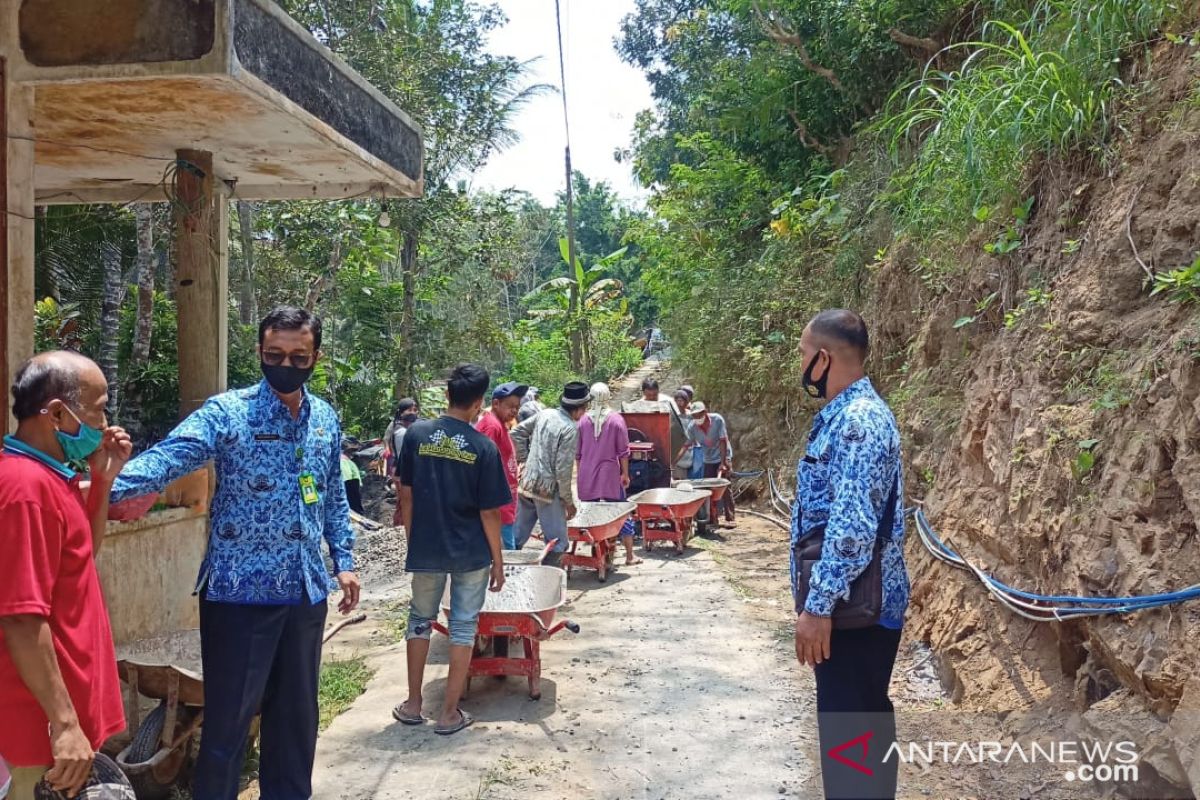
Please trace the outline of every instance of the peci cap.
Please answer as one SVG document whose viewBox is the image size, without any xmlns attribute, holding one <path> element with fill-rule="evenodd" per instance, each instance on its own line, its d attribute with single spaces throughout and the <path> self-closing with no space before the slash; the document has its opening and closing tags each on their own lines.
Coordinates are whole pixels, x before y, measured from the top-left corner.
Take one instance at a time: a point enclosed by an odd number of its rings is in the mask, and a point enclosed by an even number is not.
<svg viewBox="0 0 1200 800">
<path fill-rule="evenodd" d="M 520 384 L 516 382 L 507 382 L 495 387 L 492 393 L 492 399 L 495 400 L 503 399 L 511 396 L 524 397 L 531 388 L 526 385 Z"/>
<path fill-rule="evenodd" d="M 561 398 L 561 402 L 564 406 L 573 407 L 577 407 L 585 405 L 591 401 L 592 396 L 588 386 L 581 382 L 576 381 L 567 383 L 564 388 Z"/>
</svg>

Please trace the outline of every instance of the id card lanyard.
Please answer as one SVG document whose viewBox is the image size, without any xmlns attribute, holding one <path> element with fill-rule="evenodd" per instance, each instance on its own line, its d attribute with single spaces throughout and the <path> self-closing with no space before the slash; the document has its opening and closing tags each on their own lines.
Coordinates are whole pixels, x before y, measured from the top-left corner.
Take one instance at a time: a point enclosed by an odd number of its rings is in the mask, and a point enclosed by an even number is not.
<svg viewBox="0 0 1200 800">
<path fill-rule="evenodd" d="M 311 505 L 315 504 L 319 501 L 319 497 L 315 477 L 310 471 L 302 469 L 298 477 L 298 481 L 303 501 L 306 505 Z M 296 446 L 295 453 L 298 463 L 302 468 L 305 451 L 303 446 Z"/>
</svg>

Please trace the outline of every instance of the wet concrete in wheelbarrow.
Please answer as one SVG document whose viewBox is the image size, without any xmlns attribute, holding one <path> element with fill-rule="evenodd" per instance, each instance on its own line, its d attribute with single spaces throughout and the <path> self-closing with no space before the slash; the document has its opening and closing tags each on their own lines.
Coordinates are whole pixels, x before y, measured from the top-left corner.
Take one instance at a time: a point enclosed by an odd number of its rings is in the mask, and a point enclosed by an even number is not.
<svg viewBox="0 0 1200 800">
<path fill-rule="evenodd" d="M 463 707 L 477 718 L 475 726 L 449 738 L 435 735 L 432 724 L 410 729 L 392 720 L 390 709 L 404 697 L 407 678 L 403 644 L 363 643 L 363 651 L 377 671 L 365 694 L 324 733 L 319 741 L 314 796 L 326 800 L 377 798 L 742 798 L 819 796 L 811 674 L 796 667 L 791 645 L 723 575 L 707 551 L 691 547 L 684 556 L 653 553 L 640 565 L 622 568 L 603 585 L 589 572 L 577 573 L 569 585 L 569 602 L 559 612 L 582 626 L 578 636 L 564 631 L 542 644 L 542 700 L 530 701 L 525 679 L 476 678 Z M 426 676 L 426 713 L 439 709 L 445 682 L 446 639 L 435 635 Z M 383 606 L 408 592 L 403 580 L 378 597 L 373 601 Z"/>
</svg>

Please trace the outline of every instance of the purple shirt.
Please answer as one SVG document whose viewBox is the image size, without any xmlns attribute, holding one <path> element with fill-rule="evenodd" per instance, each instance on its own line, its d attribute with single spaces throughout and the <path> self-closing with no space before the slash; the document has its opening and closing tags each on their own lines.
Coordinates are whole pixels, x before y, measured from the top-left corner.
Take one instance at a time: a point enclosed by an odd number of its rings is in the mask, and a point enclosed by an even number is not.
<svg viewBox="0 0 1200 800">
<path fill-rule="evenodd" d="M 625 495 L 621 480 L 622 473 L 619 461 L 630 457 L 628 428 L 620 413 L 612 412 L 605 418 L 599 438 L 595 437 L 593 421 L 590 415 L 585 415 L 578 423 L 579 430 L 577 482 L 578 496 L 581 501 L 615 501 L 624 499 Z"/>
</svg>

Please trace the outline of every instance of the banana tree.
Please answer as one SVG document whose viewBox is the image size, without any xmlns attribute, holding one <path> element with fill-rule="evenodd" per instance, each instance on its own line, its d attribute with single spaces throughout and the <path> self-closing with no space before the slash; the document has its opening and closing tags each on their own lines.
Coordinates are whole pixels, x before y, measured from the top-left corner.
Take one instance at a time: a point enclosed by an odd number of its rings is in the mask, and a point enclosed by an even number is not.
<svg viewBox="0 0 1200 800">
<path fill-rule="evenodd" d="M 525 297 L 526 302 L 549 301 L 550 306 L 532 309 L 528 313 L 531 318 L 561 321 L 569 335 L 571 368 L 578 374 L 588 375 L 595 366 L 593 355 L 591 319 L 598 312 L 608 310 L 613 302 L 622 299 L 624 287 L 621 281 L 605 276 L 609 269 L 624 257 L 627 248 L 622 248 L 598 260 L 588 269 L 579 255 L 571 265 L 567 239 L 561 238 L 559 242 L 561 255 L 568 268 L 568 274 L 549 280 L 537 287 Z"/>
</svg>

